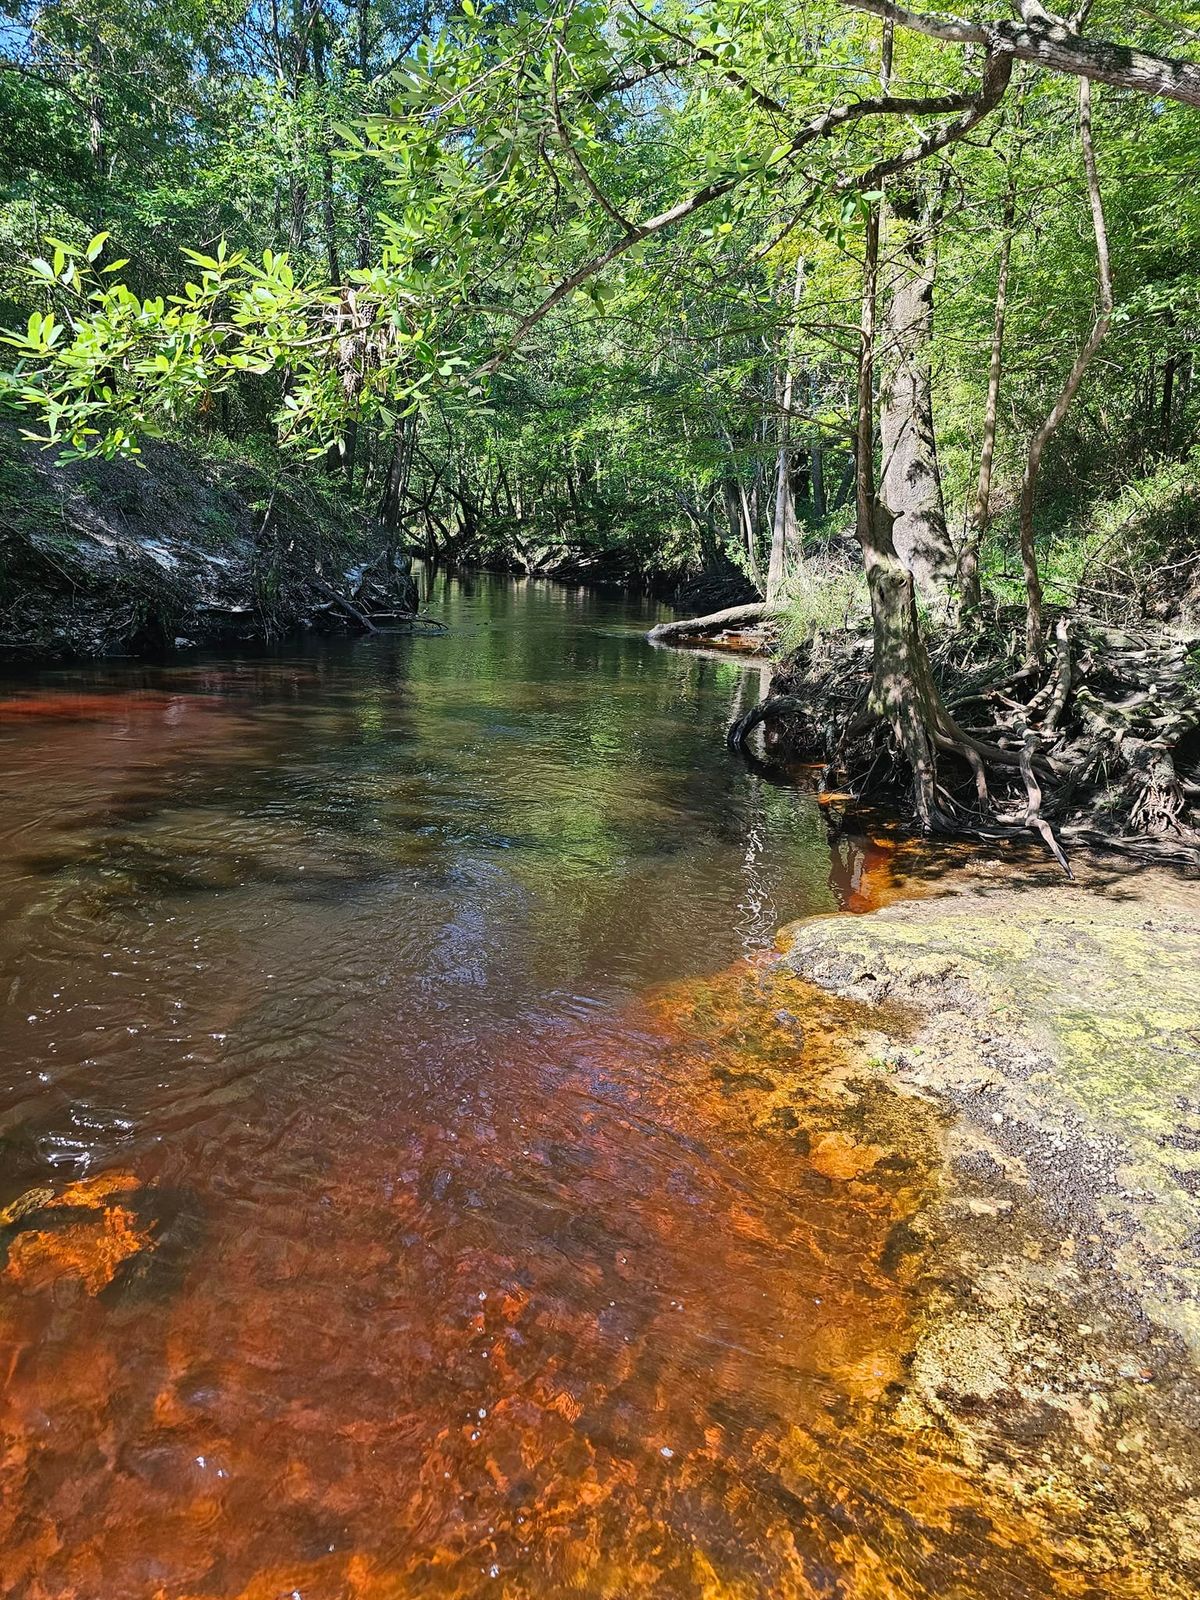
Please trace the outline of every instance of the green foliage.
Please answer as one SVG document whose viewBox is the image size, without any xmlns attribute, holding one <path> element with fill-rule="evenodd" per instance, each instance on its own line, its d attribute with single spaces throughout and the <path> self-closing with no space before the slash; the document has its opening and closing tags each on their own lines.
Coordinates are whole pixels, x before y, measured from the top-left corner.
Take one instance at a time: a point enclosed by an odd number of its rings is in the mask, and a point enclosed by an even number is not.
<svg viewBox="0 0 1200 1600">
<path fill-rule="evenodd" d="M 31 265 L 0 277 L 10 358 L 0 398 L 24 412 L 28 433 L 67 457 L 129 455 L 145 435 L 182 426 L 331 460 L 355 494 L 429 548 L 535 567 L 587 553 L 638 571 L 730 566 L 757 578 L 770 540 L 779 445 L 791 445 L 791 492 L 812 572 L 795 552 L 798 627 L 829 627 L 855 598 L 821 573 L 828 507 L 847 501 L 865 203 L 881 194 L 872 166 L 943 123 L 945 114 L 857 115 L 877 86 L 879 23 L 828 0 L 797 10 L 773 0 L 664 0 L 649 8 L 587 0 L 526 10 L 477 2 L 442 11 L 374 0 L 265 13 L 238 0 L 173 0 L 164 7 L 18 0 L 15 59 L 0 77 L 0 241 Z M 935 201 L 939 219 L 932 379 L 950 524 L 961 531 L 974 491 L 1005 188 L 1016 183 L 1015 237 L 988 583 L 1011 594 L 1011 502 L 1029 437 L 1048 410 L 1095 315 L 1095 265 L 1070 81 L 1030 69 L 975 135 L 887 182 L 892 209 Z M 1139 479 L 1185 461 L 1195 437 L 1199 393 L 1190 376 L 1200 317 L 1200 193 L 1190 177 L 1197 113 L 1106 89 L 1097 93 L 1096 136 L 1117 280 L 1113 333 L 1050 452 L 1040 522 L 1052 585 L 1077 583 L 1083 507 L 1118 505 Z M 971 60 L 902 30 L 897 36 L 891 92 L 913 98 L 975 88 Z M 1174 11 L 1133 24 L 1102 6 L 1088 26 L 1159 44 Z M 1185 503 L 1166 495 L 1160 520 L 1168 546 Z M 885 236 L 885 287 L 902 224 Z M 791 416 L 780 415 L 784 373 L 793 372 Z M 846 112 L 816 135 L 813 122 L 838 105 Z"/>
<path fill-rule="evenodd" d="M 1181 459 L 1158 460 L 1144 473 L 1128 478 L 1115 493 L 1099 493 L 1082 506 L 1058 507 L 1063 518 L 1047 530 L 1042 547 L 1043 578 L 1048 597 L 1055 605 L 1082 606 L 1117 623 L 1127 622 L 1131 615 L 1175 612 L 1174 596 L 1191 593 L 1181 620 L 1186 630 L 1195 631 L 1200 590 L 1200 449 L 1194 447 Z M 1012 529 L 1000 525 L 988 553 L 995 593 L 1007 603 L 1018 603 L 1022 594 L 1019 574 L 1007 549 Z"/>
<path fill-rule="evenodd" d="M 789 595 L 779 626 L 780 648 L 785 654 L 820 636 L 869 625 L 870 611 L 865 577 L 859 565 L 826 559 L 808 562 L 803 581 L 795 585 Z"/>
</svg>

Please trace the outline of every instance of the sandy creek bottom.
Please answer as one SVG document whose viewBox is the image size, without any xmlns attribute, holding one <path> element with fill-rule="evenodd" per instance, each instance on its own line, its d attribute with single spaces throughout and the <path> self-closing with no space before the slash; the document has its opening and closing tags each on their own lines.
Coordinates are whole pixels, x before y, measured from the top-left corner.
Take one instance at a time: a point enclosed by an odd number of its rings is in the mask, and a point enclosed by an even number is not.
<svg viewBox="0 0 1200 1600">
<path fill-rule="evenodd" d="M 850 1040 L 877 1021 L 867 1008 L 824 996 L 772 963 L 772 931 L 788 919 L 869 905 L 893 891 L 886 847 L 865 837 L 830 842 L 827 815 L 803 789 L 764 784 L 724 756 L 721 726 L 758 681 L 752 669 L 649 650 L 645 607 L 491 580 L 440 586 L 450 636 L 14 679 L 1 694 L 0 1371 L 0 1596 L 31 1600 L 389 1600 L 458 1596 L 862 1599 L 1144 1595 L 1133 1568 L 1088 1569 L 1052 1494 L 1032 1509 L 959 1455 L 946 1434 L 904 1426 L 903 1398 L 928 1269 L 911 1228 L 940 1183 L 943 1130 L 936 1110 L 858 1075 Z"/>
</svg>

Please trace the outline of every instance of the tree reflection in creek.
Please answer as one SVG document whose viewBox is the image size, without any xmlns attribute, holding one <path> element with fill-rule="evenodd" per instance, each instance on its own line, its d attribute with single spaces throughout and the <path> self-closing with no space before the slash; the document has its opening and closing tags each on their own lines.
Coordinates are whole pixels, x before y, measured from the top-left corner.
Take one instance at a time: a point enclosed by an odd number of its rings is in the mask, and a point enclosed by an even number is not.
<svg viewBox="0 0 1200 1600">
<path fill-rule="evenodd" d="M 938 1128 L 853 1078 L 845 1041 L 871 1021 L 763 965 L 778 924 L 846 901 L 820 805 L 803 787 L 766 784 L 726 756 L 720 737 L 743 667 L 646 648 L 644 606 L 485 579 L 437 590 L 451 636 L 63 674 L 13 686 L 12 699 L 71 697 L 71 711 L 2 721 L 0 943 L 6 977 L 0 1038 L 0 1370 L 0 1594 L 7 1600 L 389 1600 L 482 1595 L 730 1600 L 1139 1593 L 1122 1569 L 1089 1579 L 1072 1557 L 1067 1509 L 1025 1514 L 898 1420 L 918 1301 L 913 1254 L 895 1245 L 935 1182 Z M 870 892 L 872 859 L 848 886 Z"/>
</svg>

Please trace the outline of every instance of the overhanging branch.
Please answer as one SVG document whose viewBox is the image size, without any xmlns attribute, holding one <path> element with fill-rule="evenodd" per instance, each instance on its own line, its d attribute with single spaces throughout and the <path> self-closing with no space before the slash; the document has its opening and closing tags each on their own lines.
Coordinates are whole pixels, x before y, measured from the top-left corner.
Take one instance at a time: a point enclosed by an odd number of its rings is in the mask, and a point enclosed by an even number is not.
<svg viewBox="0 0 1200 1600">
<path fill-rule="evenodd" d="M 944 43 L 981 45 L 993 54 L 1007 54 L 1050 70 L 1200 107 L 1200 64 L 1166 57 L 1110 42 L 1081 36 L 1068 22 L 1047 12 L 1036 0 L 1017 0 L 1018 17 L 994 23 L 978 22 L 954 16 L 912 11 L 890 0 L 839 0 L 845 8 L 874 15 Z"/>
<path fill-rule="evenodd" d="M 882 179 L 921 161 L 968 133 L 1000 102 L 1011 76 L 1012 56 L 1001 53 L 987 58 L 980 90 L 929 97 L 880 96 L 835 107 L 804 124 L 789 143 L 785 159 L 792 160 L 810 145 L 865 117 L 885 115 L 913 116 L 963 112 L 961 116 L 932 130 L 909 149 L 877 163 L 863 173 L 838 181 L 837 190 L 872 188 Z M 616 212 L 626 233 L 558 283 L 518 324 L 496 352 L 475 370 L 474 377 L 492 376 L 521 345 L 539 323 L 577 289 L 636 246 L 665 231 L 734 191 L 744 182 L 742 173 L 709 184 L 652 218 L 633 224 Z"/>
</svg>

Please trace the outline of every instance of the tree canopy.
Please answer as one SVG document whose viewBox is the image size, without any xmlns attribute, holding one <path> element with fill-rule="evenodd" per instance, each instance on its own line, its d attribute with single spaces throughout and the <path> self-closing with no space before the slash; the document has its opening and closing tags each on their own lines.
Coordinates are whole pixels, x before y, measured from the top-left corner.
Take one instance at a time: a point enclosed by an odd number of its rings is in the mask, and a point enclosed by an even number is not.
<svg viewBox="0 0 1200 1600">
<path fill-rule="evenodd" d="M 1185 5 L 1136 14 L 1102 4 L 1069 21 L 1026 3 L 1003 15 L 961 18 L 908 11 L 885 0 L 825 0 L 799 9 L 773 0 L 431 7 L 301 0 L 284 7 L 206 0 L 156 7 L 17 4 L 4 31 L 1 225 L 9 241 L 6 398 L 29 432 L 65 455 L 133 453 L 140 437 L 193 421 L 340 462 L 349 492 L 382 498 L 418 540 L 464 556 L 623 549 L 630 570 L 730 562 L 755 585 L 803 570 L 806 545 L 834 535 L 851 517 L 862 264 L 870 218 L 883 206 L 882 290 L 929 252 L 932 316 L 917 359 L 928 370 L 948 543 L 968 543 L 1001 255 L 1010 263 L 992 514 L 1014 504 L 1027 451 L 1095 324 L 1099 290 L 1076 103 L 1079 79 L 1095 84 L 1091 120 L 1113 270 L 1112 330 L 1049 447 L 1055 470 L 1035 536 L 1053 538 L 1073 497 L 1108 502 L 1187 455 L 1194 430 L 1191 365 L 1196 320 L 1195 19 Z M 896 353 L 883 339 L 876 382 Z"/>
</svg>

